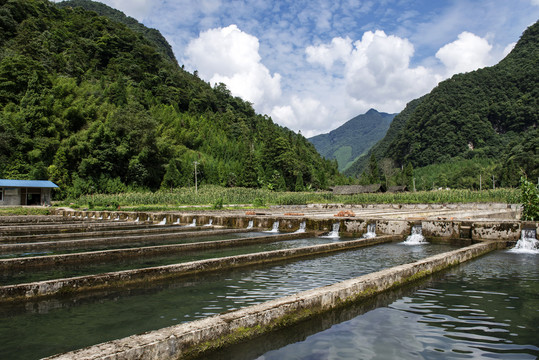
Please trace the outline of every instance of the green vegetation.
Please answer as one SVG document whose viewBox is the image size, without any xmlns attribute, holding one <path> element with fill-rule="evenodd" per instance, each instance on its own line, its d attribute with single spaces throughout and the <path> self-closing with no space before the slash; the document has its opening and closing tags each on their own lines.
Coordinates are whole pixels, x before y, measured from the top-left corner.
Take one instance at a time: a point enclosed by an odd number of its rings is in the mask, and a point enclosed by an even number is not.
<svg viewBox="0 0 539 360">
<path fill-rule="evenodd" d="M 488 202 L 519 203 L 519 189 L 500 188 L 480 191 L 463 190 L 424 191 L 401 193 L 380 193 L 349 195 L 334 195 L 330 192 L 275 192 L 268 189 L 246 188 L 228 188 L 211 185 L 203 185 L 195 193 L 195 188 L 182 188 L 171 190 L 160 190 L 156 192 L 145 191 L 116 194 L 106 194 L 84 195 L 77 198 L 68 198 L 59 205 L 85 208 L 86 207 L 105 209 L 133 209 L 150 211 L 151 210 L 169 210 L 176 209 L 180 206 L 204 205 L 210 208 L 220 209 L 226 205 L 252 205 L 256 207 L 265 207 L 269 205 L 304 205 L 314 203 L 374 204 L 381 203 L 407 204 L 428 203 L 453 203 Z"/>
<path fill-rule="evenodd" d="M 0 216 L 24 215 L 50 215 L 50 213 L 49 209 L 44 208 L 26 207 L 0 207 Z"/>
<path fill-rule="evenodd" d="M 520 201 L 522 204 L 523 209 L 522 216 L 522 220 L 533 221 L 539 220 L 539 184 L 536 185 L 526 179 L 527 178 L 522 177 L 521 180 L 520 191 L 521 189 L 520 197 Z"/>
<path fill-rule="evenodd" d="M 465 187 L 478 188 L 479 174 L 492 175 L 497 179 L 497 186 L 516 187 L 523 172 L 530 178 L 539 178 L 539 131 L 537 124 L 539 117 L 539 22 L 527 28 L 511 53 L 497 65 L 464 74 L 459 74 L 441 83 L 427 95 L 409 103 L 405 110 L 396 116 L 385 138 L 352 166 L 345 174 L 357 176 L 367 169 L 370 156 L 374 155 L 379 163 L 384 159 L 389 159 L 399 170 L 410 164 L 415 170 L 435 164 L 446 165 L 429 169 L 438 171 L 433 182 L 447 182 L 448 187 Z M 461 170 L 462 175 L 468 179 L 454 179 L 453 170 L 464 164 L 474 169 L 473 173 L 466 174 Z M 423 186 L 430 189 L 432 184 Z"/>
<path fill-rule="evenodd" d="M 15 179 L 50 179 L 61 187 L 55 198 L 75 198 L 83 194 L 133 192 L 195 186 L 195 161 L 197 183 L 282 190 L 307 189 L 326 189 L 331 183 L 343 181 L 335 164 L 322 158 L 304 137 L 277 125 L 267 116 L 256 114 L 251 104 L 231 94 L 224 84 L 211 86 L 178 65 L 168 45 L 156 30 L 148 29 L 120 12 L 97 3 L 79 0 L 56 5 L 45 0 L 2 0 L 0 4 L 0 137 L 0 177 Z M 83 10 L 77 5 L 81 5 L 94 11 Z"/>
<path fill-rule="evenodd" d="M 361 155 L 367 151 L 375 144 L 384 137 L 395 114 L 381 113 L 371 108 L 367 113 L 355 117 L 329 133 L 315 136 L 309 139 L 309 140 L 324 157 L 331 160 L 335 159 L 338 163 L 339 170 L 344 171 Z"/>
</svg>

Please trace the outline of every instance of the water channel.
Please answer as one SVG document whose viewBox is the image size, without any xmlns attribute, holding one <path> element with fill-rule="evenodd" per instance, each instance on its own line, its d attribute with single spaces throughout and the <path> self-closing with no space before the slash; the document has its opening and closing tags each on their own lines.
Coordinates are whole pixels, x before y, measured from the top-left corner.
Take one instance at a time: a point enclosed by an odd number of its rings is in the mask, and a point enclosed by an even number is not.
<svg viewBox="0 0 539 360">
<path fill-rule="evenodd" d="M 473 359 L 481 358 L 498 359 L 535 359 L 539 357 L 539 254 L 520 254 L 504 250 L 495 252 L 452 269 L 413 288 L 404 289 L 378 297 L 370 303 L 332 312 L 289 329 L 285 329 L 238 346 L 223 350 L 212 356 L 205 355 L 205 359 L 217 360 L 226 358 L 267 360 L 288 359 Z"/>
<path fill-rule="evenodd" d="M 0 286 L 62 278 L 89 275 L 109 272 L 143 268 L 168 265 L 215 258 L 261 252 L 310 246 L 335 242 L 335 239 L 315 238 L 305 238 L 301 239 L 276 241 L 275 242 L 231 247 L 216 249 L 189 251 L 184 251 L 180 253 L 172 253 L 160 255 L 137 257 L 127 257 L 120 261 L 113 261 L 87 263 L 79 265 L 59 265 L 52 268 L 38 269 L 32 269 L 28 271 L 15 270 L 11 272 L 3 272 L 0 276 Z M 210 241 L 207 239 L 196 238 L 185 242 Z M 215 238 L 215 241 L 223 239 Z"/>
<path fill-rule="evenodd" d="M 448 245 L 433 244 L 413 246 L 402 246 L 395 242 L 381 245 L 306 259 L 238 269 L 156 284 L 148 284 L 146 288 L 141 287 L 99 294 L 94 297 L 58 298 L 32 303 L 3 304 L 0 308 L 0 336 L 2 343 L 0 350 L 0 359 L 33 359 L 98 343 L 201 318 L 317 287 L 326 285 L 372 272 L 388 267 L 410 262 L 456 248 Z"/>
</svg>

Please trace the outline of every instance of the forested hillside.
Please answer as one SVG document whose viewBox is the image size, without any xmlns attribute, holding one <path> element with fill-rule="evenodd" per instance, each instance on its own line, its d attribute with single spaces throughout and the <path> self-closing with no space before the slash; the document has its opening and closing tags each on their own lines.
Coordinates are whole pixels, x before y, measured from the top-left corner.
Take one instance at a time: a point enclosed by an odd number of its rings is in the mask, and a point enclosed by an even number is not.
<svg viewBox="0 0 539 360">
<path fill-rule="evenodd" d="M 375 144 L 384 137 L 395 115 L 395 114 L 380 113 L 374 109 L 370 109 L 367 113 L 354 117 L 339 127 L 326 134 L 321 134 L 308 139 L 314 144 L 319 153 L 328 159 L 334 159 L 338 161 L 340 171 L 346 170 L 358 157 L 367 151 Z"/>
<path fill-rule="evenodd" d="M 458 186 L 454 163 L 462 163 L 463 176 L 473 176 L 475 180 L 466 182 L 465 186 L 479 187 L 479 174 L 482 178 L 494 176 L 498 186 L 517 186 L 521 174 L 533 179 L 539 178 L 539 133 L 537 126 L 539 115 L 539 22 L 526 30 L 512 52 L 497 65 L 458 75 L 440 83 L 431 93 L 410 103 L 403 112 L 396 117 L 385 138 L 373 148 L 371 152 L 351 167 L 348 175 L 358 175 L 367 168 L 371 154 L 377 160 L 389 159 L 398 169 L 409 165 L 416 169 L 436 164 L 439 177 L 430 183 L 434 186 Z"/>
<path fill-rule="evenodd" d="M 0 0 L 0 177 L 18 179 L 50 179 L 71 194 L 124 191 L 127 187 L 154 189 L 194 185 L 194 162 L 197 162 L 198 183 L 281 189 L 325 188 L 339 176 L 335 164 L 322 158 L 305 138 L 275 124 L 268 116 L 256 114 L 250 103 L 232 95 L 222 83 L 213 87 L 179 67 L 168 45 L 156 30 L 149 30 L 115 10 L 88 2 L 88 6 L 109 16 L 102 16 L 75 6 L 81 0 L 57 6 L 45 0 Z"/>
</svg>

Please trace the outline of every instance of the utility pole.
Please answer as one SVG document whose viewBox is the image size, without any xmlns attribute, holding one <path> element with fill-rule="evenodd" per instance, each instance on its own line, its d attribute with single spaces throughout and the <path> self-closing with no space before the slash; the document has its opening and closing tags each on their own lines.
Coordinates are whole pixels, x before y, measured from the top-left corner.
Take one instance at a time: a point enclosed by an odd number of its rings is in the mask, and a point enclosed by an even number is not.
<svg viewBox="0 0 539 360">
<path fill-rule="evenodd" d="M 415 176 L 413 179 L 413 191 L 416 192 L 415 180 Z"/>
<path fill-rule="evenodd" d="M 495 189 L 495 180 L 494 175 L 492 175 L 493 189 L 494 191 Z"/>
<path fill-rule="evenodd" d="M 200 164 L 196 161 L 192 162 L 194 163 L 195 169 L 195 191 L 196 195 L 198 193 L 197 184 L 197 165 Z"/>
</svg>

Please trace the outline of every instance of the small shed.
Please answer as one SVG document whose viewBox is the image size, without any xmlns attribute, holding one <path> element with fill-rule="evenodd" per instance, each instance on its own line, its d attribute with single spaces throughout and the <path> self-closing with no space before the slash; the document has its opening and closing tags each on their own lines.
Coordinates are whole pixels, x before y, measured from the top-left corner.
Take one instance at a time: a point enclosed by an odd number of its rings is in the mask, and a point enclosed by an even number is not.
<svg viewBox="0 0 539 360">
<path fill-rule="evenodd" d="M 59 187 L 51 181 L 43 180 L 20 180 L 0 179 L 0 206 L 36 205 L 51 205 L 51 189 Z"/>
<path fill-rule="evenodd" d="M 333 195 L 351 195 L 365 193 L 374 193 L 383 191 L 381 184 L 372 184 L 370 185 L 357 185 L 335 186 L 333 189 Z"/>
</svg>

